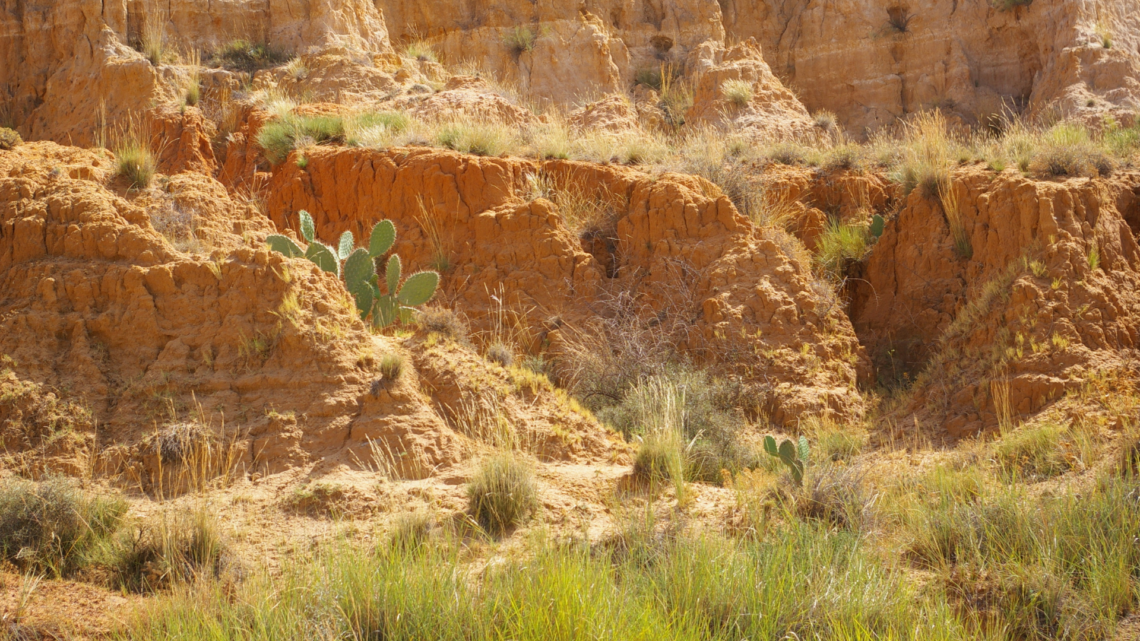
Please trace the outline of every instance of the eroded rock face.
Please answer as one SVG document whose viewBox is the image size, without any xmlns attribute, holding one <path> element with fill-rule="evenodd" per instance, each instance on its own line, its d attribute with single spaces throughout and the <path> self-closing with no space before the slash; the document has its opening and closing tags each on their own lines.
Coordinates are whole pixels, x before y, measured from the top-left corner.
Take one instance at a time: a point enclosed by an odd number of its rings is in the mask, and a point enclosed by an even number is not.
<svg viewBox="0 0 1140 641">
<path fill-rule="evenodd" d="M 1140 67 L 1137 63 L 1140 41 L 1140 17 L 1127 0 L 1041 0 L 1003 12 L 988 2 L 900 2 L 896 0 L 796 0 L 792 2 L 723 0 L 725 27 L 731 38 L 757 37 L 775 73 L 793 86 L 810 110 L 831 109 L 852 134 L 878 129 L 909 113 L 940 106 L 970 122 L 982 122 L 1001 111 L 1003 102 L 1034 117 L 1054 110 L 1069 116 L 1135 109 L 1140 99 Z M 1112 48 L 1106 49 L 1098 29 L 1112 34 Z"/>
<path fill-rule="evenodd" d="M 626 291 L 659 320 L 676 316 L 689 328 L 679 346 L 702 362 L 769 385 L 765 410 L 778 423 L 794 423 L 804 413 L 831 411 L 843 416 L 857 416 L 863 409 L 854 387 L 862 352 L 838 304 L 811 278 L 810 267 L 795 260 L 778 239 L 759 233 L 711 183 L 689 176 L 667 175 L 655 180 L 635 170 L 564 161 L 537 163 L 514 159 L 484 158 L 420 149 L 377 150 L 310 149 L 305 170 L 284 162 L 272 177 L 268 209 L 279 228 L 296 228 L 299 209 L 313 214 L 321 238 L 334 238 L 348 229 L 361 238 L 379 218 L 392 218 L 400 233 L 395 249 L 412 269 L 445 265 L 444 299 L 464 310 L 479 326 L 491 323 L 497 296 L 536 329 L 565 323 L 585 324 L 601 312 L 605 292 Z M 555 204 L 542 198 L 529 200 L 530 178 L 540 172 L 556 185 L 588 186 L 598 197 L 616 203 L 609 256 L 590 254 L 566 228 Z"/>
<path fill-rule="evenodd" d="M 266 42 L 285 52 L 332 49 L 366 55 L 390 52 L 384 21 L 375 6 L 367 0 L 273 0 L 267 4 L 243 1 L 218 3 L 162 3 L 147 1 L 90 2 L 86 0 L 37 6 L 6 0 L 0 7 L 0 85 L 8 93 L 3 98 L 14 122 L 33 139 L 48 139 L 87 145 L 93 142 L 103 106 L 108 124 L 117 125 L 125 114 L 177 99 L 189 80 L 184 69 L 154 66 L 128 45 L 137 43 L 149 20 L 159 23 L 168 51 L 184 54 L 194 49 L 208 53 L 238 37 L 251 42 Z"/>
<path fill-rule="evenodd" d="M 1133 174 L 1110 181 L 1078 179 L 1056 182 L 1035 181 L 1013 173 L 961 172 L 953 178 L 960 209 L 961 231 L 956 236 L 939 202 L 913 192 L 896 220 L 891 221 L 855 285 L 850 314 L 854 327 L 885 380 L 926 369 L 911 408 L 929 414 L 956 436 L 996 425 L 1001 412 L 1027 416 L 1078 385 L 1092 372 L 1117 367 L 1135 351 L 1140 334 L 1140 249 L 1117 205 L 1120 193 L 1133 189 L 1138 180 Z M 994 402 L 1008 395 L 1008 410 Z"/>
<path fill-rule="evenodd" d="M 452 344 L 426 349 L 370 334 L 359 320 L 340 283 L 307 261 L 286 259 L 263 246 L 270 225 L 250 219 L 249 208 L 231 202 L 219 184 L 192 172 L 174 178 L 165 192 L 132 204 L 103 188 L 110 160 L 98 154 L 39 141 L 0 154 L 0 352 L 20 384 L 68 390 L 69 399 L 90 409 L 98 426 L 99 462 L 113 469 L 132 469 L 145 484 L 153 481 L 161 452 L 153 439 L 195 421 L 198 430 L 217 430 L 223 422 L 247 468 L 277 470 L 317 461 L 324 467 L 370 465 L 377 447 L 395 457 L 386 463 L 398 477 L 421 478 L 465 460 L 480 447 L 480 435 L 464 433 L 453 416 L 463 401 L 485 405 L 517 426 L 521 442 L 532 444 L 537 455 L 552 460 L 593 460 L 622 452 L 593 418 L 581 415 L 550 389 L 516 389 L 510 373 Z M 213 252 L 184 253 L 155 230 L 166 197 L 183 210 L 213 205 L 209 214 L 197 214 Z M 417 349 L 414 368 L 409 361 L 397 379 L 378 366 L 383 355 Z M 439 385 L 431 399 L 417 391 L 420 368 L 432 380 L 449 377 L 449 389 Z M 4 405 L 0 416 L 21 408 Z"/>
</svg>

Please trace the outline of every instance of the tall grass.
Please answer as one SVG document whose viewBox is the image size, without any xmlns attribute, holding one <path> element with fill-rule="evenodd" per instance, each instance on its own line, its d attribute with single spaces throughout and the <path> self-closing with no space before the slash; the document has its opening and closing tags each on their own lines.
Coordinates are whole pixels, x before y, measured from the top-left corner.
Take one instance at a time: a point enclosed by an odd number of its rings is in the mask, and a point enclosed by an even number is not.
<svg viewBox="0 0 1140 641">
<path fill-rule="evenodd" d="M 853 535 L 833 533 L 811 524 L 798 524 L 764 541 L 733 541 L 716 536 L 638 537 L 612 547 L 540 542 L 535 550 L 473 575 L 466 570 L 464 549 L 451 540 L 415 546 L 383 546 L 373 551 L 338 542 L 308 558 L 288 560 L 280 576 L 260 575 L 239 586 L 236 594 L 208 587 L 175 595 L 139 618 L 128 633 L 134 639 L 240 638 L 249 640 L 290 638 L 415 639 L 573 639 L 734 641 L 740 639 L 944 639 L 963 638 L 963 631 L 944 608 L 928 606 L 900 575 L 881 563 Z"/>
<path fill-rule="evenodd" d="M 126 179 L 129 186 L 134 189 L 145 189 L 149 186 L 158 170 L 156 154 L 152 147 L 152 140 L 150 128 L 142 116 L 131 116 L 125 130 L 120 131 L 114 151 L 116 158 L 116 174 Z"/>
</svg>

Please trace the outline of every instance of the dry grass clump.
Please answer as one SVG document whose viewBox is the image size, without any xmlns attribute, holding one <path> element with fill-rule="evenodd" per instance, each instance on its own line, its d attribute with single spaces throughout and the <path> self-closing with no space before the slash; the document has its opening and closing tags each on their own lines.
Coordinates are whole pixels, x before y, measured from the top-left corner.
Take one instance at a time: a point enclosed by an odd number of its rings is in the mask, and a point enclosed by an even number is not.
<svg viewBox="0 0 1140 641">
<path fill-rule="evenodd" d="M 389 353 L 383 355 L 378 362 L 378 371 L 382 376 L 384 381 L 393 383 L 400 380 L 406 370 L 406 360 L 402 354 L 398 353 Z"/>
<path fill-rule="evenodd" d="M 416 321 L 424 331 L 442 336 L 468 346 L 470 330 L 466 322 L 451 309 L 435 306 L 428 306 L 421 309 L 419 314 L 417 314 Z"/>
<path fill-rule="evenodd" d="M 506 368 L 510 367 L 514 361 L 514 353 L 507 345 L 500 341 L 496 341 L 487 348 L 486 354 L 486 358 L 490 361 Z"/>
<path fill-rule="evenodd" d="M 534 473 L 530 466 L 512 453 L 502 452 L 490 456 L 483 460 L 467 488 L 469 512 L 482 527 L 492 534 L 501 535 L 518 526 L 535 511 L 539 504 Z"/>
<path fill-rule="evenodd" d="M 435 63 L 439 61 L 438 56 L 434 50 L 433 46 L 425 40 L 415 40 L 407 45 L 404 49 L 402 53 L 404 57 L 423 62 L 431 62 Z"/>
<path fill-rule="evenodd" d="M 125 178 L 131 189 L 143 189 L 148 188 L 157 172 L 157 157 L 151 145 L 152 138 L 149 128 L 142 117 L 131 117 L 125 131 L 121 131 L 114 149 L 116 160 L 116 174 Z"/>
<path fill-rule="evenodd" d="M 503 40 L 504 45 L 514 54 L 516 55 L 533 50 L 537 39 L 537 35 L 530 27 L 524 26 L 518 26 L 511 29 L 509 29 Z"/>
<path fill-rule="evenodd" d="M 120 499 L 88 496 L 70 482 L 61 478 L 52 478 L 39 482 L 10 478 L 0 481 L 0 557 L 24 571 L 51 574 L 56 577 L 69 575 L 91 563 L 99 547 L 116 531 L 127 509 L 126 503 Z"/>
<path fill-rule="evenodd" d="M 468 153 L 479 156 L 500 156 L 521 145 L 517 129 L 509 125 L 490 122 L 454 122 L 443 124 L 435 133 L 435 142 L 443 147 L 464 153 Z"/>
<path fill-rule="evenodd" d="M 1114 168 L 1114 164 L 1109 154 L 1093 141 L 1087 128 L 1074 123 L 1061 123 L 1047 130 L 1040 138 L 1038 148 L 1029 164 L 1030 171 L 1042 177 L 1090 177 L 1111 175 Z"/>
<path fill-rule="evenodd" d="M 244 39 L 236 39 L 227 43 L 212 53 L 209 62 L 210 67 L 223 68 L 248 73 L 252 73 L 259 70 L 274 67 L 287 61 L 288 56 L 273 48 L 267 42 L 254 42 Z"/>
<path fill-rule="evenodd" d="M 165 62 L 169 55 L 166 40 L 166 16 L 158 12 L 152 12 L 147 14 L 140 28 L 137 48 L 151 64 L 156 66 Z"/>
<path fill-rule="evenodd" d="M 19 133 L 12 129 L 0 127 L 0 150 L 6 151 L 11 150 L 18 146 L 23 142 Z"/>
<path fill-rule="evenodd" d="M 732 104 L 738 107 L 744 107 L 752 101 L 753 97 L 752 83 L 742 79 L 731 79 L 723 82 L 721 86 L 721 92 L 725 98 Z"/>
<path fill-rule="evenodd" d="M 167 513 L 148 522 L 123 531 L 105 553 L 105 562 L 112 572 L 116 582 L 121 588 L 134 592 L 151 592 L 169 587 L 175 583 L 192 581 L 203 578 L 218 578 L 224 569 L 227 546 L 220 534 L 213 519 L 205 508 L 189 512 Z"/>
</svg>

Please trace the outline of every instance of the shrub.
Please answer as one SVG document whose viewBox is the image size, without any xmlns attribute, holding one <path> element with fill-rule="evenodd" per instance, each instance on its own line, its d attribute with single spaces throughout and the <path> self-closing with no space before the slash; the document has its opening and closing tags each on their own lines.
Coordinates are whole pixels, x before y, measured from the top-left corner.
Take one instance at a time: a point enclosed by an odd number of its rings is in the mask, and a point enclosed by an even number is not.
<svg viewBox="0 0 1140 641">
<path fill-rule="evenodd" d="M 127 508 L 123 500 L 88 497 L 66 480 L 57 478 L 36 482 L 13 478 L 0 481 L 0 557 L 24 570 L 51 573 L 56 576 L 67 575 L 87 564 L 96 546 L 116 530 Z"/>
<path fill-rule="evenodd" d="M 635 71 L 635 80 L 636 84 L 648 87 L 655 90 L 660 91 L 662 87 L 662 74 L 660 70 L 656 68 L 643 68 Z"/>
<path fill-rule="evenodd" d="M 766 156 L 769 161 L 778 164 L 793 166 L 804 164 L 806 160 L 802 149 L 795 145 L 788 143 L 781 143 L 773 147 L 767 152 Z"/>
<path fill-rule="evenodd" d="M 119 586 L 133 592 L 150 592 L 168 587 L 174 583 L 188 581 L 201 577 L 217 578 L 223 571 L 226 546 L 210 514 L 203 508 L 190 513 L 165 514 L 151 522 L 123 531 L 116 539 L 107 554 L 106 562 Z"/>
<path fill-rule="evenodd" d="M 286 61 L 287 56 L 273 49 L 266 43 L 255 43 L 242 39 L 236 39 L 224 45 L 214 52 L 210 60 L 211 66 L 249 73 L 259 70 L 273 67 Z"/>
<path fill-rule="evenodd" d="M 504 38 L 504 44 L 513 54 L 518 55 L 524 52 L 533 50 L 537 37 L 533 30 L 525 26 L 520 26 L 509 30 L 507 34 Z"/>
<path fill-rule="evenodd" d="M 187 106 L 193 106 L 197 105 L 201 97 L 201 81 L 200 74 L 201 66 L 200 55 L 196 50 L 191 52 L 188 62 L 188 83 L 185 96 L 184 101 Z"/>
<path fill-rule="evenodd" d="M 454 340 L 462 344 L 469 345 L 469 329 L 466 323 L 451 309 L 435 306 L 423 308 L 417 318 L 417 322 L 426 332 L 435 333 Z"/>
<path fill-rule="evenodd" d="M 1042 146 L 1029 162 L 1029 170 L 1043 177 L 1090 177 L 1111 175 L 1114 168 L 1113 160 L 1092 141 L 1087 129 L 1079 124 L 1073 123 L 1063 123 L 1051 127 L 1042 137 Z"/>
<path fill-rule="evenodd" d="M 792 504 L 794 513 L 801 518 L 818 521 L 833 527 L 856 530 L 862 527 L 869 500 L 865 493 L 862 474 L 857 468 L 824 465 L 813 467 L 802 489 L 795 490 L 792 495 Z"/>
<path fill-rule="evenodd" d="M 514 361 L 513 351 L 501 342 L 496 342 L 488 347 L 486 354 L 486 358 L 492 362 L 496 363 L 505 368 L 510 367 Z"/>
<path fill-rule="evenodd" d="M 1032 4 L 1033 0 L 993 0 L 993 6 L 1000 11 L 1009 11 L 1021 6 L 1028 6 Z"/>
<path fill-rule="evenodd" d="M 822 110 L 815 113 L 813 117 L 815 125 L 826 132 L 834 134 L 838 131 L 837 117 L 832 111 Z"/>
<path fill-rule="evenodd" d="M 8 150 L 12 150 L 23 142 L 19 133 L 12 129 L 0 127 L 0 150 L 6 151 Z"/>
<path fill-rule="evenodd" d="M 345 142 L 345 126 L 343 117 L 326 115 L 318 116 L 301 116 L 289 114 L 263 125 L 257 136 L 257 142 L 265 150 L 267 159 L 274 164 L 282 163 L 294 149 L 309 144 L 325 144 Z"/>
<path fill-rule="evenodd" d="M 721 91 L 724 96 L 729 102 L 738 107 L 743 107 L 750 103 L 753 97 L 753 91 L 752 84 L 746 80 L 742 79 L 731 79 L 723 82 L 721 86 Z"/>
<path fill-rule="evenodd" d="M 497 453 L 485 459 L 470 482 L 467 489 L 469 512 L 482 527 L 492 534 L 501 535 L 522 523 L 538 506 L 537 488 L 532 470 L 528 465 L 509 453 Z"/>
</svg>

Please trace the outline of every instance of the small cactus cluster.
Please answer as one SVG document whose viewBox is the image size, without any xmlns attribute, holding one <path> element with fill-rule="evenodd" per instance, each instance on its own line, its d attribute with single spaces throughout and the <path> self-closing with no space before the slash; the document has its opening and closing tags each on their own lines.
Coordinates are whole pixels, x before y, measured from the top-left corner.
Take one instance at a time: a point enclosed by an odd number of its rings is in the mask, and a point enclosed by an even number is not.
<svg viewBox="0 0 1140 641">
<path fill-rule="evenodd" d="M 355 248 L 352 232 L 345 231 L 335 249 L 315 239 L 315 227 L 311 214 L 302 210 L 300 214 L 300 227 L 302 236 L 309 245 L 304 251 L 288 237 L 281 235 L 271 235 L 266 239 L 270 248 L 289 257 L 305 257 L 325 271 L 343 278 L 346 288 L 353 297 L 363 320 L 371 316 L 374 328 L 385 328 L 396 322 L 410 322 L 416 307 L 427 303 L 434 295 L 439 283 L 439 274 L 434 271 L 421 271 L 402 279 L 402 262 L 398 255 L 392 254 L 387 260 L 384 278 L 387 293 L 382 293 L 374 261 L 389 252 L 395 242 L 397 230 L 390 220 L 382 220 L 373 227 L 367 248 Z"/>
<path fill-rule="evenodd" d="M 779 459 L 788 467 L 797 486 L 802 486 L 804 473 L 810 452 L 808 441 L 804 436 L 799 436 L 798 444 L 786 439 L 781 442 L 778 447 L 775 438 L 767 435 L 764 440 L 764 449 L 770 455 Z"/>
</svg>

